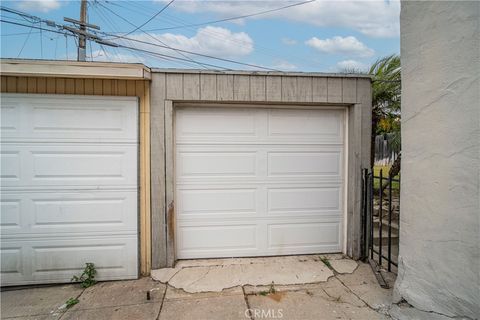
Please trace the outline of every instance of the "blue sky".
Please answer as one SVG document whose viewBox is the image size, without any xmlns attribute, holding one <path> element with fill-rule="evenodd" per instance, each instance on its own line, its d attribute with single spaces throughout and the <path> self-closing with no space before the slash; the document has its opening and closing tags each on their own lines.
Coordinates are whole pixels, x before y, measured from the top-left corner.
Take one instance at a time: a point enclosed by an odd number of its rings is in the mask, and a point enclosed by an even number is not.
<svg viewBox="0 0 480 320">
<path fill-rule="evenodd" d="M 152 67 L 203 68 L 190 60 L 235 69 L 252 69 L 256 68 L 178 52 L 170 49 L 144 43 L 164 44 L 170 47 L 284 71 L 310 71 L 335 72 L 353 68 L 364 70 L 379 57 L 399 53 L 399 1 L 370 0 L 366 1 L 326 1 L 320 0 L 253 17 L 192 27 L 185 26 L 221 19 L 246 15 L 278 8 L 302 1 L 194 1 L 176 0 L 166 9 L 142 28 L 126 36 L 134 41 L 119 38 L 110 40 L 127 46 L 189 60 L 188 62 L 162 58 L 134 50 L 108 47 L 89 42 L 87 49 L 87 60 L 102 61 L 140 62 Z M 77 60 L 75 38 L 31 28 L 32 22 L 17 15 L 2 11 L 2 20 L 24 24 L 28 27 L 1 23 L 1 57 L 6 58 L 61 59 Z M 161 0 L 150 1 L 90 0 L 88 4 L 88 22 L 100 26 L 102 31 L 121 35 L 130 32 L 147 21 L 168 3 Z M 19 1 L 2 1 L 2 6 L 14 9 L 62 24 L 65 16 L 78 19 L 80 1 L 47 0 Z M 50 29 L 45 23 L 35 23 L 34 26 Z M 102 35 L 106 39 L 113 37 Z"/>
</svg>

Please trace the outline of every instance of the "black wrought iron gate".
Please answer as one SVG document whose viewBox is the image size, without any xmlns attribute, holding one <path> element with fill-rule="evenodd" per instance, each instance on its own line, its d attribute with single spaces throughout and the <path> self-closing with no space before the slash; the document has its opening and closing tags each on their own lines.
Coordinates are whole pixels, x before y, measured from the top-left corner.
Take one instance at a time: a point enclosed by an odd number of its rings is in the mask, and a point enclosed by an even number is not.
<svg viewBox="0 0 480 320">
<path fill-rule="evenodd" d="M 363 247 L 365 260 L 368 260 L 380 268 L 386 267 L 386 271 L 397 272 L 398 262 L 399 236 L 400 228 L 400 178 L 396 177 L 384 176 L 383 170 L 379 170 L 379 174 L 377 177 L 372 170 L 365 169 L 363 173 L 362 199 Z"/>
</svg>

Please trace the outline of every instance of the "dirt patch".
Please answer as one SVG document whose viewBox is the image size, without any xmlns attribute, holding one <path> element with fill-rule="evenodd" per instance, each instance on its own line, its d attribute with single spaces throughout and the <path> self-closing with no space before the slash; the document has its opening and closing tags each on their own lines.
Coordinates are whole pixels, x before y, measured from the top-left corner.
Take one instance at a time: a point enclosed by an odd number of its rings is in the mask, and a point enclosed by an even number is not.
<svg viewBox="0 0 480 320">
<path fill-rule="evenodd" d="M 280 302 L 286 294 L 286 292 L 277 292 L 269 294 L 266 296 L 273 300 L 277 302 Z"/>
</svg>

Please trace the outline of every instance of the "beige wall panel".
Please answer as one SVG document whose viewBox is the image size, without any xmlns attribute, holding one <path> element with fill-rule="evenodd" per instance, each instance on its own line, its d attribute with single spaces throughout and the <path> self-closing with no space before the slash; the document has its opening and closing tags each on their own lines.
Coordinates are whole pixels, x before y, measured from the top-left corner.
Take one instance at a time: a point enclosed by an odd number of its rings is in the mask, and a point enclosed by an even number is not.
<svg viewBox="0 0 480 320">
<path fill-rule="evenodd" d="M 112 85 L 112 80 L 108 79 L 103 79 L 103 95 L 111 95 L 113 94 Z"/>
<path fill-rule="evenodd" d="M 84 79 L 75 79 L 75 94 L 78 94 L 83 95 L 85 92 L 84 83 Z"/>
<path fill-rule="evenodd" d="M 27 80 L 27 92 L 30 93 L 36 93 L 37 91 L 37 79 L 35 78 L 29 77 Z"/>
<path fill-rule="evenodd" d="M 167 99 L 177 100 L 179 99 L 183 99 L 183 74 L 167 74 L 167 84 L 166 91 Z"/>
<path fill-rule="evenodd" d="M 298 93 L 297 77 L 282 77 L 282 101 L 286 102 L 290 102 L 297 101 L 297 91 Z"/>
<path fill-rule="evenodd" d="M 275 101 L 277 102 L 282 100 L 282 77 L 278 76 L 267 76 L 266 79 L 266 101 Z"/>
<path fill-rule="evenodd" d="M 234 95 L 233 90 L 234 82 L 233 75 L 218 75 L 216 76 L 217 88 L 217 100 L 222 101 L 229 101 L 233 100 Z"/>
<path fill-rule="evenodd" d="M 152 256 L 152 268 L 157 269 L 167 266 L 166 245 L 166 223 L 165 216 L 166 212 L 165 203 L 165 146 L 164 127 L 165 109 L 164 105 L 165 95 L 165 73 L 152 73 L 150 125 L 151 127 L 151 138 L 150 145 L 151 151 L 150 155 L 151 167 L 151 208 Z"/>
<path fill-rule="evenodd" d="M 328 96 L 327 98 L 328 102 L 339 103 L 341 103 L 343 99 L 342 96 L 342 79 L 340 78 L 327 78 L 327 92 Z"/>
<path fill-rule="evenodd" d="M 129 96 L 135 96 L 136 94 L 136 85 L 134 80 L 127 80 L 126 83 L 126 95 Z"/>
<path fill-rule="evenodd" d="M 13 93 L 17 91 L 17 78 L 15 77 L 7 77 L 7 92 L 11 92 Z"/>
<path fill-rule="evenodd" d="M 200 75 L 198 74 L 185 74 L 183 77 L 183 99 L 188 100 L 199 100 L 200 98 Z"/>
<path fill-rule="evenodd" d="M 60 94 L 65 94 L 65 79 L 63 78 L 57 78 L 56 81 L 56 86 L 55 93 Z"/>
<path fill-rule="evenodd" d="M 252 75 L 254 76 L 250 76 L 250 92 L 251 100 L 254 101 L 265 101 L 266 99 L 266 76 L 258 76 Z"/>
<path fill-rule="evenodd" d="M 46 93 L 46 78 L 42 77 L 38 77 L 40 78 L 37 78 L 37 93 Z"/>
<path fill-rule="evenodd" d="M 70 78 L 65 80 L 65 93 L 68 94 L 75 94 L 75 79 L 70 79 Z"/>
<path fill-rule="evenodd" d="M 7 92 L 7 77 L 3 76 L 1 76 L 0 85 L 1 83 L 1 92 Z"/>
<path fill-rule="evenodd" d="M 234 75 L 234 97 L 233 97 L 235 101 L 249 101 L 250 99 L 250 81 L 249 76 L 245 75 Z"/>
<path fill-rule="evenodd" d="M 93 79 L 85 79 L 85 95 L 93 95 L 94 93 L 94 83 Z"/>
<path fill-rule="evenodd" d="M 355 103 L 356 101 L 356 93 L 357 89 L 356 86 L 357 82 L 356 78 L 343 78 L 342 81 L 342 101 L 345 103 Z"/>
<path fill-rule="evenodd" d="M 305 102 L 312 102 L 312 77 L 298 77 L 297 80 L 297 88 L 298 86 L 297 93 L 297 97 L 298 101 Z"/>
<path fill-rule="evenodd" d="M 17 92 L 20 93 L 27 93 L 27 78 L 25 77 L 19 77 L 17 80 Z"/>
<path fill-rule="evenodd" d="M 93 83 L 94 87 L 93 90 L 95 95 L 103 95 L 103 80 L 101 79 L 94 79 Z"/>
<path fill-rule="evenodd" d="M 127 94 L 127 81 L 125 80 L 118 80 L 117 83 L 117 95 L 122 96 L 128 95 Z"/>
<path fill-rule="evenodd" d="M 216 75 L 208 74 L 200 74 L 200 100 L 209 100 L 213 101 L 217 99 L 216 80 Z"/>
</svg>

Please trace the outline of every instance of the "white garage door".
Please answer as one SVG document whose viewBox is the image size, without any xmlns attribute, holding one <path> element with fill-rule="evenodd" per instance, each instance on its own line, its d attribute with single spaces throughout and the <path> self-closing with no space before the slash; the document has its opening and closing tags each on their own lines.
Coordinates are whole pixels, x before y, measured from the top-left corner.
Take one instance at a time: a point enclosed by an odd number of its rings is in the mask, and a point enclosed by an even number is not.
<svg viewBox="0 0 480 320">
<path fill-rule="evenodd" d="M 310 110 L 231 108 L 183 108 L 176 111 L 176 147 L 176 245 L 178 258 L 234 257 L 337 252 L 342 252 L 343 206 L 344 110 Z"/>
<path fill-rule="evenodd" d="M 14 285 L 38 283 L 67 282 L 84 267 L 85 262 L 93 262 L 97 267 L 99 279 L 124 279 L 137 277 L 137 98 L 111 98 L 68 96 L 2 94 L 1 109 L 1 285 Z"/>
</svg>

